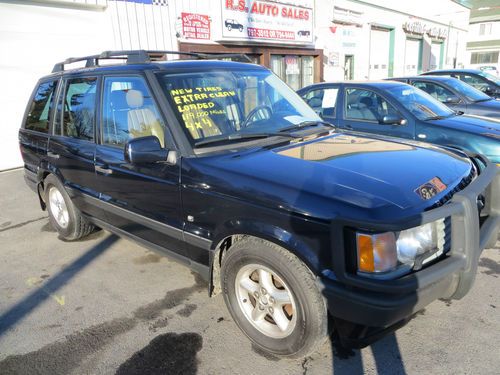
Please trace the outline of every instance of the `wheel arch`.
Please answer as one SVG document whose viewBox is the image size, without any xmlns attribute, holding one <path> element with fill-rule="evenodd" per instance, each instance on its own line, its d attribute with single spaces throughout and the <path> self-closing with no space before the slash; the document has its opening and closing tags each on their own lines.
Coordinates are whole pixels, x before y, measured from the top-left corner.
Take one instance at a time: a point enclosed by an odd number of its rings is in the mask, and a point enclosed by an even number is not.
<svg viewBox="0 0 500 375">
<path fill-rule="evenodd" d="M 236 242 L 246 238 L 255 238 L 264 240 L 277 245 L 289 251 L 296 256 L 315 274 L 319 273 L 320 263 L 317 254 L 299 237 L 283 228 L 267 223 L 242 219 L 227 221 L 223 226 L 223 229 L 216 233 L 213 240 L 210 255 L 210 260 L 209 267 L 210 271 L 209 284 L 209 295 L 214 296 L 220 293 L 220 268 L 224 255 Z"/>
</svg>

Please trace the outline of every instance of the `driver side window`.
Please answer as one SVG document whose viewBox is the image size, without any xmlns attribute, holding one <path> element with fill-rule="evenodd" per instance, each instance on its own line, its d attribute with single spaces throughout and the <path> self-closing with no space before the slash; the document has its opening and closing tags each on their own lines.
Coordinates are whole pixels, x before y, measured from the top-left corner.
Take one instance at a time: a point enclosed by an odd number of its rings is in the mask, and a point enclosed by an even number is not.
<svg viewBox="0 0 500 375">
<path fill-rule="evenodd" d="M 426 92 L 433 97 L 438 100 L 442 102 L 444 102 L 449 98 L 454 96 L 454 94 L 449 90 L 439 85 L 437 85 L 433 83 L 427 82 L 414 82 L 413 85 L 414 86 Z"/>
<path fill-rule="evenodd" d="M 141 77 L 106 77 L 104 84 L 103 113 L 103 143 L 109 145 L 114 146 L 123 147 L 128 140 L 135 138 L 146 136 L 156 136 L 163 148 L 165 144 L 165 127 L 155 103 L 144 81 Z"/>
<path fill-rule="evenodd" d="M 378 123 L 382 123 L 384 116 L 399 116 L 398 111 L 388 102 L 381 96 L 374 92 L 369 90 L 355 88 L 351 88 L 345 90 L 345 101 L 346 105 L 345 112 L 345 118 L 348 119 L 372 122 Z"/>
<path fill-rule="evenodd" d="M 485 91 L 488 86 L 489 86 L 487 82 L 478 77 L 466 74 L 461 74 L 460 77 L 461 80 L 466 83 L 481 91 Z"/>
</svg>

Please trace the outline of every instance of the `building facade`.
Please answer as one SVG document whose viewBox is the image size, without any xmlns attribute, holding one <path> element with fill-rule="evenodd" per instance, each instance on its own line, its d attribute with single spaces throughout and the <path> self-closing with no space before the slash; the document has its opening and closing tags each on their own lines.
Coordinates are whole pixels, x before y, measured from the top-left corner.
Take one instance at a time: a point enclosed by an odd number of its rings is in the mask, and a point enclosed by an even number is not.
<svg viewBox="0 0 500 375">
<path fill-rule="evenodd" d="M 472 68 L 479 69 L 491 68 L 486 71 L 489 73 L 500 75 L 500 62 L 499 58 L 500 50 L 500 1 L 496 0 L 483 0 L 475 3 L 471 12 L 467 48 L 467 65 Z"/>
<path fill-rule="evenodd" d="M 17 144 L 17 133 L 24 111 L 26 102 L 37 79 L 51 70 L 54 63 L 72 56 L 93 54 L 105 50 L 139 49 L 210 53 L 245 53 L 256 63 L 269 67 L 294 89 L 325 80 L 363 79 L 377 79 L 417 73 L 437 68 L 463 65 L 469 12 L 469 8 L 451 0 L 422 0 L 418 2 L 394 0 L 189 0 L 28 0 L 24 1 L 0 0 L 0 77 L 6 86 L 0 93 L 0 101 L 4 109 L 4 135 L 0 140 L 0 170 L 22 165 Z"/>
</svg>

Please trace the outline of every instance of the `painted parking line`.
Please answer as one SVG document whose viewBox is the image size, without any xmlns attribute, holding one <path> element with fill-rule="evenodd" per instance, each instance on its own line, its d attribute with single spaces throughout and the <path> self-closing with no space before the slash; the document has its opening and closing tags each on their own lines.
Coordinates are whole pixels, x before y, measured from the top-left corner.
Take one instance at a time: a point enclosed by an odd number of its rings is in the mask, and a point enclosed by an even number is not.
<svg viewBox="0 0 500 375">
<path fill-rule="evenodd" d="M 65 305 L 65 296 L 63 295 L 59 296 L 53 293 L 52 293 L 47 289 L 40 285 L 40 289 L 60 305 L 63 306 Z M 42 279 L 38 277 L 31 277 L 25 280 L 25 282 L 27 286 L 31 287 L 39 285 L 43 283 L 43 279 Z"/>
</svg>

